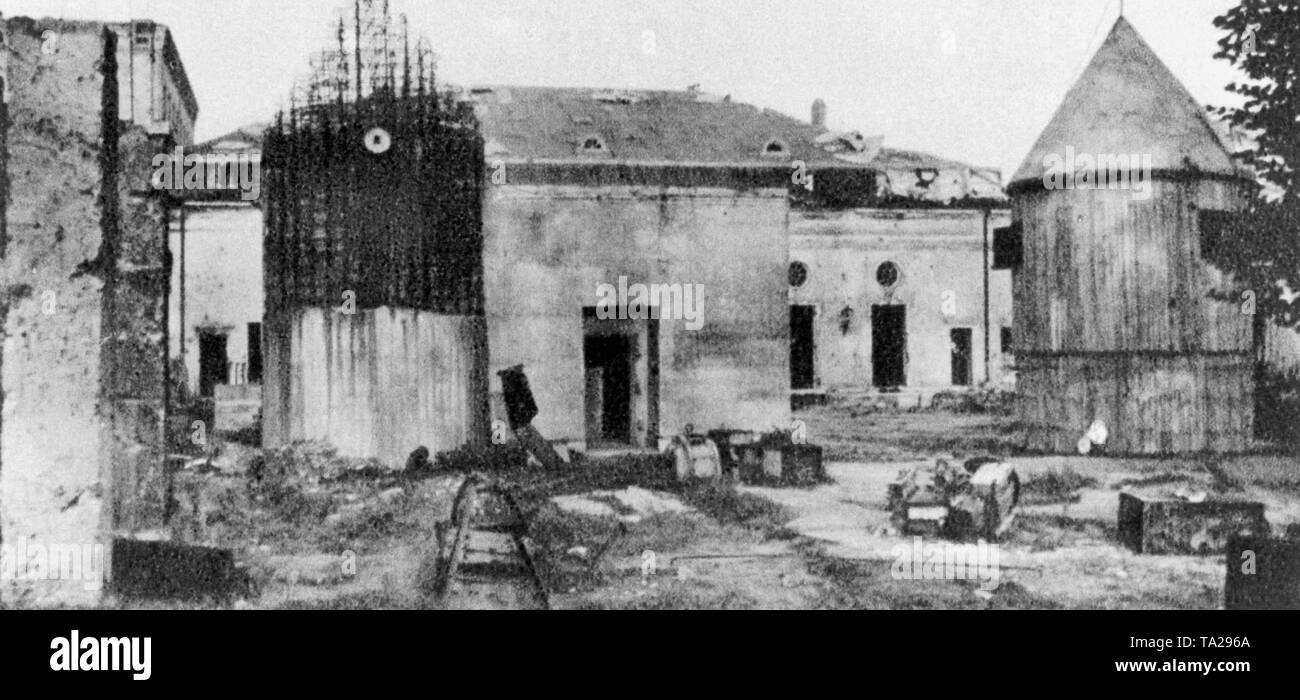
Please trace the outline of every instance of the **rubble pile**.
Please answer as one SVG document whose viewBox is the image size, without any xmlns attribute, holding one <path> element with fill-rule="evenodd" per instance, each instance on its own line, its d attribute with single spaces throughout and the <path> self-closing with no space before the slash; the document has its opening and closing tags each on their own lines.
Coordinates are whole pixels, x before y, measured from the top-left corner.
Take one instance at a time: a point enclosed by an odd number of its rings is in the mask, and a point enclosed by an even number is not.
<svg viewBox="0 0 1300 700">
<path fill-rule="evenodd" d="M 256 450 L 230 450 L 211 459 L 194 460 L 175 473 L 173 531 L 180 538 L 196 543 L 293 551 L 314 546 L 326 549 L 362 549 L 418 525 L 410 515 L 415 502 L 449 500 L 454 479 L 426 470 L 416 478 L 404 471 L 391 469 L 374 460 L 342 458 L 333 448 L 319 443 L 303 442 L 261 453 Z"/>
</svg>

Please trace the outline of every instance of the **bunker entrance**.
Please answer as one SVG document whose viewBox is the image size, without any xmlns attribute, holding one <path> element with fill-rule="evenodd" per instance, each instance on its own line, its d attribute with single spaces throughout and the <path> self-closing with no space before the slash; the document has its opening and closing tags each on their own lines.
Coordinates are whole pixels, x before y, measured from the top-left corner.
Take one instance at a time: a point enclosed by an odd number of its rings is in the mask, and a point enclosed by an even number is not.
<svg viewBox="0 0 1300 700">
<path fill-rule="evenodd" d="M 595 307 L 584 308 L 583 337 L 585 439 L 590 446 L 619 447 L 653 443 L 656 439 L 657 425 L 658 377 L 657 366 L 658 322 L 654 318 L 640 319 L 617 318 L 603 319 L 597 317 Z"/>
</svg>

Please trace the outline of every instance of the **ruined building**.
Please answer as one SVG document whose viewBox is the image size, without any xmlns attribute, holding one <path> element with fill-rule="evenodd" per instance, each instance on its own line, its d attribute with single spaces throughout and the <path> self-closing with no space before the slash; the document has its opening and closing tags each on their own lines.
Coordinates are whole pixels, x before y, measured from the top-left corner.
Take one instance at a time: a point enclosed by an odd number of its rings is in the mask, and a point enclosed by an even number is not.
<svg viewBox="0 0 1300 700">
<path fill-rule="evenodd" d="M 298 439 L 328 440 L 347 453 L 398 463 L 416 444 L 440 451 L 482 436 L 480 423 L 433 424 L 428 416 L 459 417 L 474 385 L 490 395 L 491 419 L 507 423 L 498 371 L 522 364 L 541 412 L 534 424 L 549 438 L 584 447 L 659 448 L 662 439 L 693 426 L 764 430 L 789 425 L 792 388 L 796 406 L 806 395 L 904 387 L 916 401 L 936 391 L 1009 378 L 1010 273 L 990 270 L 986 236 L 1008 219 L 997 172 L 914 152 L 874 147 L 866 150 L 818 125 L 701 92 L 486 86 L 457 91 L 455 99 L 471 106 L 482 134 L 481 247 L 484 354 L 470 356 L 456 334 L 437 333 L 417 342 L 411 331 L 347 330 L 374 312 L 344 313 L 350 287 L 334 284 L 296 328 L 286 329 L 268 302 L 265 419 L 268 446 Z M 369 275 L 397 274 L 407 263 L 407 244 L 383 240 L 382 219 L 316 211 L 317 204 L 282 222 L 285 236 L 299 236 L 291 222 L 311 216 L 316 224 L 304 271 L 268 264 L 276 276 L 348 275 L 347 235 L 381 254 Z M 319 161 L 301 160 L 303 186 L 329 207 L 357 206 L 323 184 L 337 180 Z M 359 149 L 358 162 L 379 164 L 394 155 Z M 391 197 L 407 183 L 375 183 L 375 197 Z M 231 287 L 231 273 L 196 270 L 188 278 L 216 275 Z M 268 301 L 280 286 L 299 282 L 267 278 Z M 195 298 L 192 306 L 233 308 Z M 467 210 L 457 221 L 473 222 L 478 213 Z M 427 406 L 424 418 L 402 407 Z M 301 255 L 302 243 L 280 242 Z"/>
<path fill-rule="evenodd" d="M 646 91 L 500 86 L 471 89 L 466 94 L 482 124 L 487 172 L 483 209 L 484 285 L 491 371 L 524 365 L 540 412 L 534 423 L 548 438 L 596 447 L 614 446 L 658 449 L 661 440 L 691 427 L 765 430 L 790 426 L 788 267 L 792 192 L 805 175 L 833 190 L 837 173 L 870 174 L 870 168 L 838 160 L 814 142 L 818 130 L 803 121 L 696 90 Z M 493 418 L 506 418 L 494 380 Z"/>
<path fill-rule="evenodd" d="M 904 407 L 926 405 L 934 392 L 991 383 L 1008 387 L 1013 381 L 1010 272 L 994 269 L 989 246 L 992 230 L 1010 220 L 998 170 L 975 167 L 929 154 L 884 147 L 882 138 L 825 130 L 826 105 L 818 99 L 813 108 L 813 125 L 821 130 L 816 142 L 838 160 L 862 164 L 877 173 L 877 185 L 868 195 L 846 205 L 799 206 L 792 212 L 789 273 L 791 316 L 791 384 L 796 404 L 821 402 L 829 394 L 884 394 Z"/>
<path fill-rule="evenodd" d="M 168 201 L 149 181 L 154 151 L 188 143 L 198 109 L 168 29 L 151 22 L 116 24 L 11 18 L 0 24 L 0 79 L 3 83 L 0 129 L 0 331 L 3 347 L 0 371 L 0 536 L 7 551 L 26 553 L 4 579 L 0 595 L 33 603 L 87 603 L 97 598 L 111 536 L 161 525 L 163 510 L 163 440 L 166 378 L 168 261 L 166 243 Z M 69 578 L 65 563 L 78 556 L 82 566 L 79 578 Z M 102 548 L 95 557 L 81 557 L 96 546 Z"/>
</svg>

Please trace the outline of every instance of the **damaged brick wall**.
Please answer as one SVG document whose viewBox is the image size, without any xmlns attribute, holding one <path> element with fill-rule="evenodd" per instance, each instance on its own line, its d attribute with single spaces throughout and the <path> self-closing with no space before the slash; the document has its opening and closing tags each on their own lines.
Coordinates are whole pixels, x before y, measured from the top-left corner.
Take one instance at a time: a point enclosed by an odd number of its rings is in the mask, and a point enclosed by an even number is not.
<svg viewBox="0 0 1300 700">
<path fill-rule="evenodd" d="M 161 434 L 164 388 L 168 265 L 163 204 L 146 191 L 147 172 L 126 173 L 125 162 L 139 171 L 154 147 L 139 128 L 122 128 L 117 115 L 115 35 L 96 23 L 64 23 L 54 51 L 42 39 L 43 23 L 25 18 L 4 20 L 5 81 L 9 88 L 2 163 L 7 187 L 0 241 L 0 339 L 0 390 L 4 406 L 0 426 L 0 535 L 9 551 L 24 551 L 28 559 L 9 562 L 0 590 L 7 604 L 90 604 L 97 600 L 107 560 L 86 560 L 75 578 L 49 560 L 51 548 L 107 546 L 112 530 L 161 525 Z"/>
</svg>

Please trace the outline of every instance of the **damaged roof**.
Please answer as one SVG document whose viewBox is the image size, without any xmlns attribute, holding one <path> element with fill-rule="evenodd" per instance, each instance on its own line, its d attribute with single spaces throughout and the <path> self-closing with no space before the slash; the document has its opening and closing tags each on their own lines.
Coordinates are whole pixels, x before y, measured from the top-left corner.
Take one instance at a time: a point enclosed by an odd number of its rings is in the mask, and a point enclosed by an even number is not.
<svg viewBox="0 0 1300 700">
<path fill-rule="evenodd" d="M 788 115 L 692 89 L 681 91 L 505 86 L 484 86 L 462 90 L 459 97 L 473 104 L 485 141 L 485 159 L 563 163 L 600 162 L 749 166 L 787 166 L 794 161 L 804 161 L 811 169 L 841 169 L 890 174 L 872 188 L 888 181 L 887 189 L 895 195 L 947 199 L 975 196 L 1001 197 L 1000 172 L 994 168 L 979 168 L 926 153 L 882 147 L 883 137 L 866 138 L 857 132 L 835 133 Z M 959 172 L 958 181 L 944 183 L 943 187 L 915 186 L 916 171 Z"/>
<path fill-rule="evenodd" d="M 946 203 L 970 199 L 1003 200 L 1005 196 L 1001 182 L 1001 171 L 996 168 L 974 166 L 923 152 L 883 147 L 884 136 L 868 138 L 856 131 L 840 132 L 826 131 L 816 138 L 818 145 L 842 160 L 867 166 L 881 174 L 876 183 L 879 195 L 899 197 L 924 201 Z"/>
<path fill-rule="evenodd" d="M 260 122 L 247 125 L 236 130 L 195 145 L 192 150 L 197 153 L 249 151 L 261 151 L 264 132 L 270 127 L 269 123 Z"/>
<path fill-rule="evenodd" d="M 1064 159 L 1067 147 L 1079 154 L 1152 154 L 1152 169 L 1236 175 L 1237 171 L 1199 104 L 1124 17 L 1120 18 L 1074 85 L 1010 182 L 1041 180 L 1046 168 L 1044 158 L 1053 154 Z"/>
<path fill-rule="evenodd" d="M 679 91 L 501 86 L 470 88 L 461 97 L 473 103 L 482 127 L 486 157 L 519 160 L 602 161 L 697 164 L 783 164 L 799 159 L 812 165 L 858 167 L 842 162 L 813 142 L 821 130 L 788 115 L 695 90 Z"/>
</svg>

